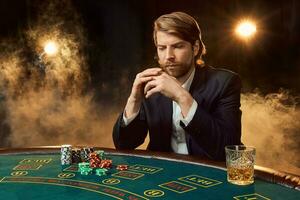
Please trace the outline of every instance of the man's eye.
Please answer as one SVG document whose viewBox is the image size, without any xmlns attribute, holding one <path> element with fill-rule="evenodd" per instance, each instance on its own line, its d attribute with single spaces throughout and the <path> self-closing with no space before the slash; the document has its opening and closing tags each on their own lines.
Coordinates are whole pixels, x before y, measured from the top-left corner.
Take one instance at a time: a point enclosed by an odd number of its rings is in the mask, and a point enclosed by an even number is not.
<svg viewBox="0 0 300 200">
<path fill-rule="evenodd" d="M 175 48 L 183 48 L 185 46 L 181 44 L 178 45 L 176 45 Z"/>
<path fill-rule="evenodd" d="M 161 51 L 165 49 L 165 47 L 158 47 L 158 50 Z"/>
</svg>

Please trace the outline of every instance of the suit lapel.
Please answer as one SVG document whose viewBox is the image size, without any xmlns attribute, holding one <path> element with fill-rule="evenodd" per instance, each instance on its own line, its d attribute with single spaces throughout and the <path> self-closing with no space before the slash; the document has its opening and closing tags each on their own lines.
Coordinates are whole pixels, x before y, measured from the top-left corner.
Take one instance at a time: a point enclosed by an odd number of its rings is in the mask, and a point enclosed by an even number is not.
<svg viewBox="0 0 300 200">
<path fill-rule="evenodd" d="M 162 95 L 160 96 L 161 100 L 161 106 L 160 108 L 162 113 L 162 117 L 167 124 L 172 123 L 172 120 L 173 108 L 171 99 L 166 97 Z"/>
<path fill-rule="evenodd" d="M 203 90 L 204 90 L 205 86 L 205 82 L 206 72 L 207 66 L 202 67 L 198 66 L 195 69 L 195 73 L 192 84 L 191 83 L 190 92 L 192 95 L 195 91 L 200 92 Z"/>
<path fill-rule="evenodd" d="M 159 107 L 161 113 L 161 117 L 160 121 L 163 123 L 162 126 L 164 130 L 164 132 L 163 134 L 168 138 L 166 138 L 169 143 L 170 143 L 172 131 L 172 127 L 173 127 L 172 121 L 173 109 L 172 100 L 162 95 L 160 95 L 160 101 L 161 103 Z"/>
<path fill-rule="evenodd" d="M 195 69 L 195 74 L 189 91 L 190 93 L 197 102 L 198 104 L 198 106 L 202 104 L 203 98 L 199 98 L 199 96 L 205 88 L 205 86 L 206 78 L 205 80 L 207 68 L 206 66 L 202 67 L 198 66 Z M 189 154 L 193 155 L 193 149 L 190 136 L 189 134 L 185 133 L 186 141 Z"/>
</svg>

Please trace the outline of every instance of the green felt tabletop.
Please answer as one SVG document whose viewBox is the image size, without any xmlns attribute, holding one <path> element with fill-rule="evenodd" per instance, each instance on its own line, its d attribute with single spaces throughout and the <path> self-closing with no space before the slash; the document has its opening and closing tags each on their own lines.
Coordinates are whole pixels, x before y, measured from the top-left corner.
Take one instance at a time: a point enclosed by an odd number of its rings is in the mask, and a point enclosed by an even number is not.
<svg viewBox="0 0 300 200">
<path fill-rule="evenodd" d="M 134 200 L 145 199 L 200 200 L 198 199 L 213 200 L 265 200 L 269 199 L 276 200 L 293 200 L 300 199 L 300 192 L 294 189 L 256 179 L 254 184 L 246 186 L 239 186 L 228 183 L 226 179 L 226 171 L 215 167 L 196 164 L 192 164 L 148 157 L 110 154 L 106 152 L 105 157 L 113 160 L 113 166 L 108 171 L 106 176 L 98 176 L 94 173 L 90 175 L 81 175 L 76 164 L 65 166 L 60 165 L 60 154 L 56 153 L 47 153 L 43 154 L 35 153 L 28 153 L 26 154 L 16 154 L 0 155 L 0 198 L 12 200 L 23 199 L 38 199 L 42 200 L 47 199 L 51 200 L 56 199 L 83 199 L 87 200 L 102 199 L 130 199 Z M 118 171 L 115 166 L 121 164 L 125 164 L 129 166 L 128 170 L 124 171 Z"/>
</svg>

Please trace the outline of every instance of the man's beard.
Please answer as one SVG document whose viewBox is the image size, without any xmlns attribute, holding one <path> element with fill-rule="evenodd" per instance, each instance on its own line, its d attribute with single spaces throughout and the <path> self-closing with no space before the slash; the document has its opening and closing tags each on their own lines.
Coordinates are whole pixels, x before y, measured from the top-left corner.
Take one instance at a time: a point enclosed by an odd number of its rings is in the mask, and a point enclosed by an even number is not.
<svg viewBox="0 0 300 200">
<path fill-rule="evenodd" d="M 160 64 L 160 66 L 163 70 L 164 71 L 169 75 L 175 77 L 177 79 L 179 79 L 187 75 L 190 71 L 193 66 L 192 61 L 189 63 L 177 63 L 171 62 L 164 64 Z"/>
</svg>

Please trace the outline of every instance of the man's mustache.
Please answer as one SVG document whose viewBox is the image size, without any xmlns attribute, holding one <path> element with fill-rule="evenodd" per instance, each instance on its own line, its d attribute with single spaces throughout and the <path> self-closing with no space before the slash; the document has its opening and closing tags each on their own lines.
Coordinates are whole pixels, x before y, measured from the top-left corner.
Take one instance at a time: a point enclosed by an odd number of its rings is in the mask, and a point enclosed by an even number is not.
<svg viewBox="0 0 300 200">
<path fill-rule="evenodd" d="M 166 63 L 160 66 L 165 67 L 179 66 L 181 65 L 181 63 L 177 63 L 174 62 L 170 63 Z"/>
</svg>

